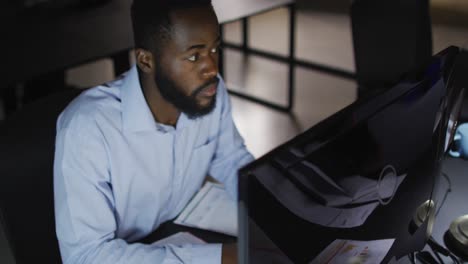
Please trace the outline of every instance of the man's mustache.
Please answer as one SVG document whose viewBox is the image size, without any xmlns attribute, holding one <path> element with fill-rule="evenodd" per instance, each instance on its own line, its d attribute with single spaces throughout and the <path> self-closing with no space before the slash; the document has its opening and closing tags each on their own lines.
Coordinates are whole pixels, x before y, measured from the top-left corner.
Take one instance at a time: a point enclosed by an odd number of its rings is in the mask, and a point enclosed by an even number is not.
<svg viewBox="0 0 468 264">
<path fill-rule="evenodd" d="M 217 77 L 214 77 L 213 79 L 204 84 L 199 87 L 192 93 L 191 97 L 195 97 L 203 91 L 203 90 L 212 85 L 214 84 L 218 85 L 217 84 L 219 81 Z"/>
</svg>

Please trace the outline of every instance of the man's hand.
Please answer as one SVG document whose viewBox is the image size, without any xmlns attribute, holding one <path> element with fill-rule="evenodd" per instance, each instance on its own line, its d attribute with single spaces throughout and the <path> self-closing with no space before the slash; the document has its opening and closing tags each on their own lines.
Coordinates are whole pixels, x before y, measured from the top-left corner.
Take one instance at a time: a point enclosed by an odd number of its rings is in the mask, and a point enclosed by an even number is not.
<svg viewBox="0 0 468 264">
<path fill-rule="evenodd" d="M 222 264 L 237 264 L 237 243 L 232 243 L 228 244 L 223 244 L 222 247 Z"/>
</svg>

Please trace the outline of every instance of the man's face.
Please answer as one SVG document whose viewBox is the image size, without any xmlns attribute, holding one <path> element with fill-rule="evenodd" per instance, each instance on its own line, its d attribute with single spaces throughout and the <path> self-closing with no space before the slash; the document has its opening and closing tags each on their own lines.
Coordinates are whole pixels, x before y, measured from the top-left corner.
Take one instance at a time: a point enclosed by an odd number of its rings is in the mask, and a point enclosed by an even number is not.
<svg viewBox="0 0 468 264">
<path fill-rule="evenodd" d="M 209 113 L 215 107 L 216 89 L 218 81 L 217 75 L 218 73 L 218 49 L 220 42 L 219 28 L 216 16 L 211 8 L 192 8 L 176 11 L 171 14 L 171 21 L 173 25 L 173 30 L 171 38 L 162 46 L 161 53 L 156 60 L 155 79 L 156 84 L 163 98 L 172 104 L 181 111 L 185 113 L 191 118 L 195 118 Z"/>
</svg>

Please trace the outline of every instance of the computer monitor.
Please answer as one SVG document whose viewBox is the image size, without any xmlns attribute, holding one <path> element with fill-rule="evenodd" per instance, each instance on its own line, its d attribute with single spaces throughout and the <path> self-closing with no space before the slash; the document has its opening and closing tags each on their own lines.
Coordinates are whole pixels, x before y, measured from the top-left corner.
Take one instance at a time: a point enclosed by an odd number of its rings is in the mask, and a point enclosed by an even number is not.
<svg viewBox="0 0 468 264">
<path fill-rule="evenodd" d="M 239 263 L 354 263 L 361 263 L 358 259 L 346 258 L 348 253 L 359 254 L 353 258 L 375 258 L 373 263 L 378 262 L 386 263 L 423 248 L 431 232 L 435 209 L 439 206 L 439 196 L 436 192 L 440 173 L 441 162 L 451 142 L 464 90 L 452 84 L 454 62 L 461 51 L 456 47 L 450 47 L 433 56 L 430 63 L 421 74 L 409 74 L 395 85 L 359 100 L 242 168 L 239 172 Z"/>
</svg>

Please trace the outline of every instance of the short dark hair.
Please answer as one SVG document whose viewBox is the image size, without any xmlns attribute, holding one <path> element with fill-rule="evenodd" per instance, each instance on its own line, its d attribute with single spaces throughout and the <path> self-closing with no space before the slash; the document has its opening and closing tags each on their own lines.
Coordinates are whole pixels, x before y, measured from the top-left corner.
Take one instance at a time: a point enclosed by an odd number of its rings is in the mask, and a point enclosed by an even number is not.
<svg viewBox="0 0 468 264">
<path fill-rule="evenodd" d="M 163 43 L 171 38 L 171 34 L 172 26 L 170 18 L 170 13 L 175 10 L 183 9 L 202 6 L 208 6 L 212 8 L 211 0 L 134 0 L 131 9 L 131 14 L 135 46 L 137 48 L 141 48 L 158 53 Z"/>
</svg>

